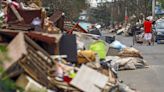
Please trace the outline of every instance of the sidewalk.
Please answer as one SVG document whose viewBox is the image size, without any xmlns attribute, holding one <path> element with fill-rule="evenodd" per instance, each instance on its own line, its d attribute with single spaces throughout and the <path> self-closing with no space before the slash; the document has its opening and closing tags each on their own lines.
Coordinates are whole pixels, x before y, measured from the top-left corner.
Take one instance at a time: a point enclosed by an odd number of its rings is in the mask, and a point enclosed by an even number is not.
<svg viewBox="0 0 164 92">
<path fill-rule="evenodd" d="M 134 47 L 141 51 L 143 55 L 145 60 L 147 60 L 149 65 L 150 65 L 150 68 L 144 69 L 135 70 L 129 71 L 121 71 L 119 72 L 119 76 L 121 80 L 126 81 L 124 82 L 133 88 L 137 89 L 142 92 L 163 92 L 164 88 L 163 86 L 164 84 L 164 80 L 163 82 L 164 76 L 164 72 L 163 74 L 164 68 L 164 61 L 163 63 L 164 57 L 164 50 L 163 52 L 164 46 L 162 45 L 156 45 L 156 44 L 153 46 L 149 46 L 135 45 Z M 132 38 L 130 37 L 117 36 L 116 38 L 125 44 L 129 46 L 132 44 Z"/>
</svg>

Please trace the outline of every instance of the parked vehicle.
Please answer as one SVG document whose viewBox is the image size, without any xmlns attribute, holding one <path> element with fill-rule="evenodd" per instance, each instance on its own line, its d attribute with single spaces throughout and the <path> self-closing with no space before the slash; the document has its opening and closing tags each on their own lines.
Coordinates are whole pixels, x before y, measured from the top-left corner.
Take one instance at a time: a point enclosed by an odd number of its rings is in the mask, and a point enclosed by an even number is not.
<svg viewBox="0 0 164 92">
<path fill-rule="evenodd" d="M 155 32 L 155 41 L 158 43 L 160 43 L 161 40 L 164 40 L 164 19 L 160 19 L 156 21 L 154 32 Z"/>
</svg>

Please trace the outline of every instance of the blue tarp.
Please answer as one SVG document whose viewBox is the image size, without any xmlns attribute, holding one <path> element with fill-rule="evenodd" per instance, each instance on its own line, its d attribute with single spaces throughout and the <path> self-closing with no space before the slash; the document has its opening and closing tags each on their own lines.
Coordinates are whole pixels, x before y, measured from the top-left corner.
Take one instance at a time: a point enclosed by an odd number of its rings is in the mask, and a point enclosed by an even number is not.
<svg viewBox="0 0 164 92">
<path fill-rule="evenodd" d="M 87 31 L 88 27 L 89 27 L 93 24 L 85 22 L 79 22 L 79 26 L 80 26 L 85 30 Z"/>
</svg>

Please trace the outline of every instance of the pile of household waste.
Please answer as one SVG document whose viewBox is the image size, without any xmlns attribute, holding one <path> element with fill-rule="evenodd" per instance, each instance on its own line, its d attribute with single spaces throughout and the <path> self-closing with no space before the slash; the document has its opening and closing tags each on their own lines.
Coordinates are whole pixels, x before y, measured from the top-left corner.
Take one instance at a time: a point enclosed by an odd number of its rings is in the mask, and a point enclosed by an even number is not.
<svg viewBox="0 0 164 92">
<path fill-rule="evenodd" d="M 89 92 L 113 92 L 113 90 L 118 90 L 118 92 L 136 92 L 127 86 L 119 81 L 117 74 L 117 70 L 143 68 L 146 64 L 138 50 L 131 48 L 125 46 L 118 41 L 112 39 L 113 42 L 107 44 L 108 41 L 103 40 L 103 38 L 97 35 L 89 34 L 85 33 L 75 32 L 71 35 L 65 34 L 52 35 L 45 33 L 32 32 L 33 34 L 29 34 L 25 32 L 18 32 L 7 46 L 10 59 L 9 62 L 5 62 L 6 71 L 2 76 L 8 76 L 12 79 L 16 79 L 15 81 L 17 85 L 24 88 L 26 92 L 31 92 L 29 91 L 34 90 L 46 92 L 51 90 L 52 92 L 65 91 L 74 91 L 78 92 L 82 91 Z M 51 55 L 41 47 L 39 45 L 35 39 L 38 39 L 30 36 L 34 35 L 38 35 L 38 37 L 43 39 L 42 35 L 48 38 L 52 37 L 56 39 L 56 41 L 52 41 L 58 44 L 53 51 L 57 50 L 57 54 Z M 50 44 L 53 45 L 55 44 Z"/>
<path fill-rule="evenodd" d="M 129 36 L 133 36 L 133 35 L 137 36 L 137 40 L 142 41 L 143 41 L 143 38 L 142 38 L 144 30 L 142 23 L 137 22 L 134 24 L 129 23 L 126 25 L 122 26 L 118 28 L 111 28 L 107 31 L 110 33 L 115 33 L 117 35 Z"/>
<path fill-rule="evenodd" d="M 51 55 L 40 46 L 35 39 L 38 39 L 30 36 L 27 32 L 18 32 L 16 36 L 10 42 L 7 46 L 10 59 L 8 63 L 6 60 L 5 67 L 6 70 L 3 76 L 7 76 L 15 81 L 17 85 L 25 89 L 25 92 L 30 92 L 34 90 L 46 92 L 51 90 L 52 92 L 65 91 L 75 91 L 98 92 L 108 92 L 114 90 L 124 90 L 127 92 L 126 90 L 131 90 L 130 92 L 135 92 L 127 86 L 119 81 L 117 74 L 117 70 L 116 66 L 119 65 L 119 68 L 125 67 L 125 69 L 128 69 L 127 66 L 133 64 L 137 65 L 138 63 L 142 63 L 142 56 L 135 50 L 131 48 L 127 48 L 121 45 L 117 47 L 116 41 L 110 44 L 97 35 L 75 32 L 71 35 L 64 34 L 60 34 L 51 36 L 46 33 L 42 33 L 32 32 L 36 35 L 40 35 L 42 34 L 41 38 L 43 39 L 42 35 L 48 37 L 46 38 L 52 37 L 56 39 L 55 43 L 57 43 L 55 49 L 59 51 L 58 54 Z M 111 56 L 109 52 L 111 48 L 118 50 L 119 52 L 117 56 Z M 137 61 L 140 60 L 140 62 Z"/>
<path fill-rule="evenodd" d="M 123 35 L 128 36 L 130 31 L 131 31 L 131 24 L 127 24 L 126 26 L 117 27 L 111 28 L 107 31 L 110 33 L 116 33 L 116 35 Z"/>
<path fill-rule="evenodd" d="M 114 41 L 114 42 L 110 44 L 110 48 L 109 51 L 113 51 L 113 53 L 108 53 L 110 54 L 106 57 L 105 62 L 110 62 L 110 64 L 114 67 L 115 67 L 116 70 L 134 70 L 140 68 L 144 68 L 148 66 L 146 61 L 143 58 L 142 54 L 136 49 L 132 47 L 128 47 L 124 45 L 118 41 Z"/>
<path fill-rule="evenodd" d="M 13 18 L 9 18 L 7 24 L 3 25 L 0 29 L 0 43 L 6 46 L 8 51 L 8 55 L 9 59 L 4 63 L 5 73 L 1 74 L 1 78 L 5 78 L 7 77 L 14 81 L 18 87 L 24 89 L 24 92 L 70 92 L 121 92 L 136 92 L 136 90 L 132 89 L 120 81 L 117 75 L 117 70 L 122 70 L 143 68 L 147 65 L 140 52 L 134 48 L 128 47 L 116 40 L 114 36 L 110 36 L 96 35 L 101 33 L 98 30 L 92 26 L 90 30 L 87 30 L 82 26 L 78 23 L 71 24 L 69 21 L 64 21 L 64 13 L 59 11 L 55 11 L 53 15 L 49 17 L 45 16 L 45 11 L 39 8 L 32 9 L 28 7 L 24 7 L 23 9 L 15 9 L 10 5 L 8 13 Z M 69 25 L 69 27 L 65 27 L 65 22 Z"/>
</svg>

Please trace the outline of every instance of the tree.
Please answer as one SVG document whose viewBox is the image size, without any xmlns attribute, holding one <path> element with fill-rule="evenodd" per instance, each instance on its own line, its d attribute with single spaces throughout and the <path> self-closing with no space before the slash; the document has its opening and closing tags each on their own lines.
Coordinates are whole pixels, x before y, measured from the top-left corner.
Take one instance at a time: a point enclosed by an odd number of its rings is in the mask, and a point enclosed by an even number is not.
<svg viewBox="0 0 164 92">
<path fill-rule="evenodd" d="M 158 0 L 158 1 L 161 5 L 161 6 L 164 10 L 164 0 Z"/>
<path fill-rule="evenodd" d="M 113 21 L 119 22 L 123 22 L 125 20 L 126 10 L 127 12 L 128 17 L 134 16 L 134 15 L 136 16 L 135 19 L 136 17 L 135 21 L 137 21 L 141 16 L 142 14 L 144 18 L 145 17 L 150 16 L 152 12 L 152 8 L 151 7 L 152 5 L 151 0 L 112 0 L 112 1 L 109 5 L 110 8 L 111 6 L 111 17 Z"/>
<path fill-rule="evenodd" d="M 100 23 L 101 24 L 105 24 L 105 26 L 108 26 L 110 23 L 110 16 L 111 14 L 109 10 L 108 3 L 109 2 L 102 2 L 104 3 L 99 3 L 97 7 L 95 8 L 91 8 L 88 13 L 89 13 L 90 17 L 90 21 L 93 22 Z"/>
<path fill-rule="evenodd" d="M 76 19 L 79 15 L 80 12 L 88 7 L 88 3 L 87 5 L 86 0 L 42 0 L 43 2 L 43 6 L 48 7 L 50 7 L 51 11 L 59 10 L 64 12 L 66 15 L 68 17 L 72 19 Z"/>
</svg>

